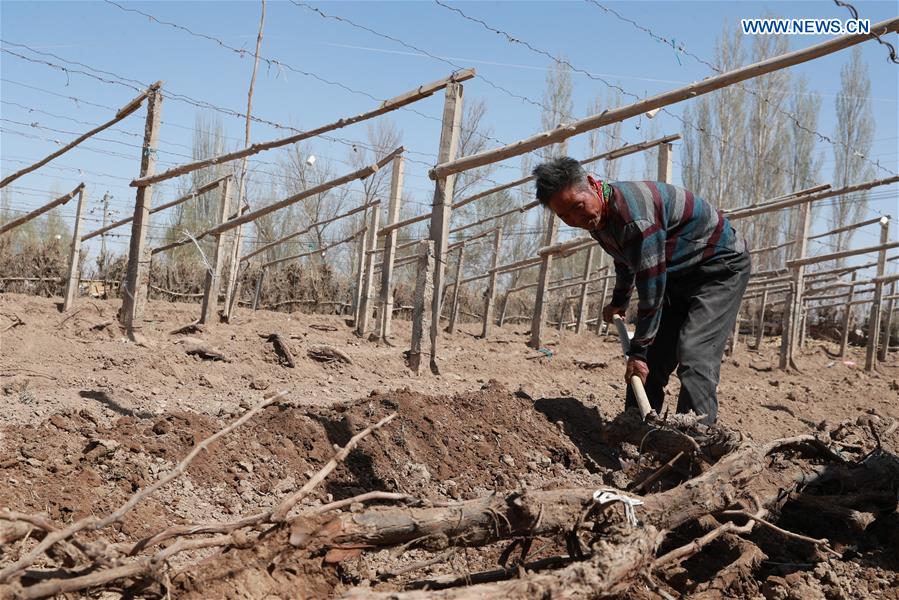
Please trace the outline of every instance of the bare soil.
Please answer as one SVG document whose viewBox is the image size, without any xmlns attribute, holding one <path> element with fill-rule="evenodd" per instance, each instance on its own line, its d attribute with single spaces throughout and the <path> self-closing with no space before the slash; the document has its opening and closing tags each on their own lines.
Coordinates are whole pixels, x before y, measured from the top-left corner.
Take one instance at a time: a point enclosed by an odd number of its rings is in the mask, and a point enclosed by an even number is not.
<svg viewBox="0 0 899 600">
<path fill-rule="evenodd" d="M 106 515 L 178 462 L 194 446 L 274 390 L 287 389 L 290 395 L 208 449 L 180 478 L 129 513 L 106 540 L 130 543 L 173 524 L 224 520 L 274 506 L 318 471 L 353 435 L 393 411 L 398 419 L 366 439 L 306 502 L 308 508 L 373 490 L 398 491 L 436 503 L 487 496 L 495 491 L 611 486 L 622 489 L 646 478 L 661 465 L 642 462 L 635 448 L 608 442 L 599 432 L 623 409 L 623 363 L 616 338 L 568 332 L 548 344 L 552 357 L 526 347 L 526 326 L 505 326 L 489 341 L 475 339 L 475 322 L 443 337 L 439 375 L 414 376 L 405 366 L 403 352 L 408 344 L 409 322 L 395 321 L 392 345 L 357 338 L 342 317 L 240 310 L 234 323 L 213 325 L 186 335 L 169 332 L 196 319 L 198 305 L 150 302 L 141 346 L 126 340 L 114 321 L 118 303 L 83 299 L 70 314 L 59 313 L 55 300 L 6 293 L 0 296 L 0 332 L 18 316 L 24 323 L 1 333 L 0 372 L 4 409 L 0 418 L 0 509 L 45 514 L 64 524 L 89 514 Z M 864 373 L 864 348 L 851 348 L 847 358 L 834 357 L 834 345 L 812 340 L 799 359 L 800 374 L 776 370 L 778 340 L 770 339 L 757 351 L 742 346 L 722 366 L 720 421 L 753 440 L 766 441 L 816 430 L 832 430 L 844 421 L 853 430 L 841 443 L 868 451 L 876 441 L 865 431 L 886 431 L 899 420 L 899 360 L 893 354 L 877 373 Z M 319 559 L 277 556 L 276 543 L 257 548 L 258 559 L 229 570 L 227 557 L 213 557 L 185 572 L 168 591 L 180 596 L 227 597 L 337 597 L 356 584 L 387 591 L 427 577 L 495 568 L 503 544 L 459 552 L 434 565 L 403 575 L 383 576 L 433 555 L 420 548 L 403 553 L 375 552 L 333 566 Z M 718 597 L 815 598 L 896 598 L 899 540 L 883 539 L 885 516 L 862 532 L 814 531 L 816 524 L 785 514 L 781 526 L 834 540 L 847 559 L 821 562 L 771 536 L 764 561 L 741 588 L 718 592 Z M 673 589 L 700 598 L 724 550 L 712 548 L 681 564 L 683 572 Z M 352 364 L 315 362 L 306 351 L 324 344 L 346 353 Z M 276 332 L 288 341 L 297 366 L 282 366 L 267 336 Z M 528 560 L 565 552 L 557 541 L 545 540 Z M 210 360 L 186 351 L 200 345 L 221 352 L 225 360 Z M 0 548 L 0 565 L 18 557 L 21 547 Z M 895 428 L 881 443 L 895 455 L 899 442 Z M 158 585 L 129 591 L 150 596 L 167 593 Z"/>
</svg>

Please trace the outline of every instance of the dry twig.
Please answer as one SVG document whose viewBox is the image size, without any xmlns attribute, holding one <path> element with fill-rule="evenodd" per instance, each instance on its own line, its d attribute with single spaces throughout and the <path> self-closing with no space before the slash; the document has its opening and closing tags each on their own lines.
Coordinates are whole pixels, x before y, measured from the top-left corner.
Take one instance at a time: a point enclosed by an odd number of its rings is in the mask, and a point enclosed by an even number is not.
<svg viewBox="0 0 899 600">
<path fill-rule="evenodd" d="M 64 529 L 51 532 L 27 555 L 0 571 L 0 581 L 5 582 L 32 564 L 39 556 L 56 543 L 70 538 L 77 533 L 84 530 L 98 530 L 119 521 L 140 502 L 153 494 L 160 488 L 180 476 L 198 455 L 218 439 L 237 428 L 268 406 L 284 397 L 288 391 L 281 391 L 267 398 L 228 426 L 198 443 L 185 458 L 180 461 L 176 467 L 152 484 L 138 492 L 111 514 L 101 518 L 92 515 L 78 520 Z"/>
<path fill-rule="evenodd" d="M 272 514 L 270 519 L 274 522 L 283 522 L 290 511 L 301 499 L 305 497 L 340 464 L 363 438 L 384 426 L 396 417 L 398 413 L 393 413 L 352 437 L 346 445 L 317 473 L 298 491 L 284 500 Z"/>
</svg>

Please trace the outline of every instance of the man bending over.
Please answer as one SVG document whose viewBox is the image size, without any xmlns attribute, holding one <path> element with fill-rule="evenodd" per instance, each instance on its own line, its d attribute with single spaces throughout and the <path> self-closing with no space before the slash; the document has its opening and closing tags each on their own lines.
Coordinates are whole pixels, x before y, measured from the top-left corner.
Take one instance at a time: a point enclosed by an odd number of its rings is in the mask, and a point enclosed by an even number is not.
<svg viewBox="0 0 899 600">
<path fill-rule="evenodd" d="M 629 350 L 625 380 L 636 374 L 643 382 L 652 408 L 660 413 L 664 399 L 664 388 L 676 367 L 681 386 L 676 412 L 696 412 L 708 425 L 716 422 L 718 409 L 717 392 L 721 361 L 728 335 L 732 332 L 751 268 L 747 247 L 730 223 L 715 207 L 687 190 L 661 182 L 603 182 L 588 175 L 574 158 L 560 157 L 535 167 L 537 199 L 569 226 L 585 229 L 614 260 L 616 279 L 611 302 L 603 308 L 603 319 L 609 323 L 616 314 L 623 316 L 635 286 L 638 294 L 637 327 Z M 626 406 L 636 406 L 632 390 L 628 387 Z"/>
</svg>

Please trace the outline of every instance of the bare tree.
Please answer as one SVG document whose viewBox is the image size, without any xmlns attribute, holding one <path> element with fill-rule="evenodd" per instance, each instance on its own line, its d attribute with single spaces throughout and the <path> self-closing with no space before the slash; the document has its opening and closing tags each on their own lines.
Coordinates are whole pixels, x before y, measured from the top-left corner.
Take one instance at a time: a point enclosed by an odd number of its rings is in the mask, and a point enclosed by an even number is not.
<svg viewBox="0 0 899 600">
<path fill-rule="evenodd" d="M 836 99 L 836 126 L 834 134 L 835 142 L 833 149 L 835 162 L 834 171 L 834 187 L 841 187 L 873 178 L 873 170 L 861 155 L 869 155 L 873 139 L 873 122 L 870 97 L 870 81 L 867 64 L 862 61 L 860 48 L 854 47 L 851 53 L 849 61 L 841 70 L 841 89 Z M 830 207 L 830 222 L 833 227 L 856 222 L 866 214 L 868 205 L 868 192 L 859 192 L 838 198 Z M 850 246 L 854 231 L 834 235 L 833 242 L 835 251 L 845 250 Z"/>
<path fill-rule="evenodd" d="M 570 68 L 560 62 L 566 58 L 563 57 L 551 67 L 546 76 L 546 84 L 542 101 L 543 107 L 540 124 L 542 130 L 549 130 L 572 120 L 573 110 L 573 101 L 572 97 L 573 89 L 571 72 Z M 568 154 L 568 140 L 545 147 L 537 152 L 544 160 Z"/>
<path fill-rule="evenodd" d="M 176 207 L 171 211 L 165 237 L 167 242 L 183 239 L 186 232 L 197 233 L 217 224 L 219 206 L 221 198 L 220 189 L 216 188 Z M 195 118 L 191 152 L 193 160 L 201 160 L 224 153 L 226 149 L 226 139 L 224 127 L 221 117 L 210 113 L 198 113 Z M 188 193 L 231 171 L 230 164 L 216 164 L 193 172 L 178 179 L 179 195 Z M 166 253 L 167 259 L 175 264 L 185 261 L 195 263 L 197 250 L 194 245 L 186 245 Z M 204 238 L 198 243 L 207 257 L 212 250 L 214 242 L 213 238 Z"/>
<path fill-rule="evenodd" d="M 755 93 L 748 95 L 748 122 L 745 159 L 740 164 L 740 183 L 745 199 L 752 203 L 758 203 L 773 196 L 781 195 L 787 191 L 787 165 L 789 152 L 784 139 L 788 124 L 783 106 L 790 91 L 790 78 L 788 70 L 779 70 L 754 79 Z M 783 217 L 775 213 L 768 213 L 751 220 L 748 238 L 752 247 L 761 247 L 777 243 L 786 232 L 782 231 Z M 754 36 L 750 57 L 753 63 L 762 61 L 772 56 L 786 53 L 788 49 L 787 36 Z"/>
<path fill-rule="evenodd" d="M 474 155 L 489 148 L 489 139 L 493 134 L 493 129 L 484 122 L 487 112 L 487 103 L 481 99 L 466 101 L 461 123 L 457 154 L 460 157 Z M 462 172 L 456 176 L 453 193 L 454 201 L 461 199 L 473 192 L 474 188 L 492 175 L 496 169 L 496 164 L 491 164 Z"/>
<path fill-rule="evenodd" d="M 683 177 L 685 185 L 696 193 L 722 208 L 729 208 L 746 202 L 741 177 L 746 151 L 747 122 L 746 109 L 746 91 L 739 86 L 729 86 L 702 98 L 684 112 L 685 127 L 684 136 L 684 159 Z M 716 62 L 721 70 L 730 71 L 745 64 L 745 52 L 742 46 L 743 36 L 736 30 L 725 27 L 716 45 Z"/>
<path fill-rule="evenodd" d="M 804 74 L 795 80 L 788 110 L 795 118 L 789 121 L 786 132 L 788 141 L 787 148 L 788 154 L 787 191 L 795 191 L 813 186 L 820 182 L 823 157 L 817 149 L 815 131 L 817 126 L 821 103 L 820 94 L 808 92 L 806 79 Z M 792 232 L 796 230 L 799 208 L 789 210 L 786 232 Z M 811 220 L 815 221 L 821 209 L 814 202 L 811 206 Z M 770 260 L 782 264 L 784 251 L 775 254 L 771 253 Z"/>
<path fill-rule="evenodd" d="M 621 135 L 622 122 L 619 121 L 611 125 L 598 129 L 591 130 L 588 134 L 588 140 L 589 156 L 595 156 L 602 153 L 606 153 L 624 145 Z M 621 104 L 622 96 L 619 90 L 608 91 L 604 99 L 600 96 L 596 96 L 588 108 L 588 114 L 598 114 L 604 110 L 614 108 Z M 593 167 L 604 179 L 615 181 L 618 177 L 621 163 L 616 160 L 604 159 L 601 164 Z"/>
</svg>

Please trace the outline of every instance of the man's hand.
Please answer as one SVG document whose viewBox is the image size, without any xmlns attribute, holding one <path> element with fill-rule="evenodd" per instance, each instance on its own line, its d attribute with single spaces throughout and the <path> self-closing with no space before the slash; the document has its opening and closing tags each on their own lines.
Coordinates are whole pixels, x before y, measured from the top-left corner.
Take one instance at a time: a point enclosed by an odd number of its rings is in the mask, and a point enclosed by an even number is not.
<svg viewBox="0 0 899 600">
<path fill-rule="evenodd" d="M 609 323 L 613 322 L 614 315 L 620 315 L 621 317 L 625 317 L 626 307 L 619 307 L 615 306 L 610 303 L 603 308 L 602 313 L 602 317 L 605 322 Z"/>
<path fill-rule="evenodd" d="M 633 376 L 637 376 L 645 386 L 645 384 L 649 371 L 647 363 L 639 358 L 629 357 L 627 363 L 625 377 L 625 382 L 629 385 Z"/>
</svg>

